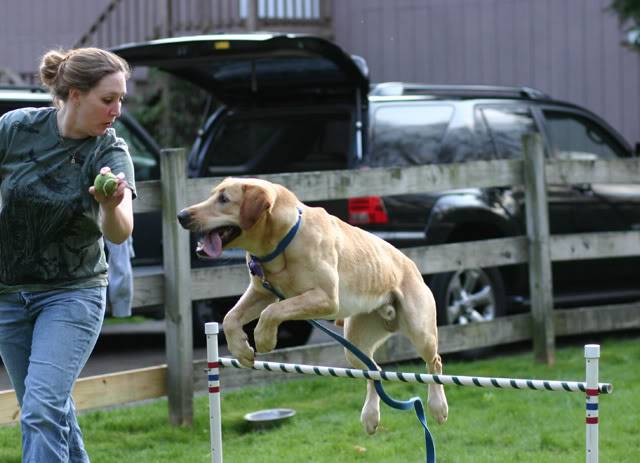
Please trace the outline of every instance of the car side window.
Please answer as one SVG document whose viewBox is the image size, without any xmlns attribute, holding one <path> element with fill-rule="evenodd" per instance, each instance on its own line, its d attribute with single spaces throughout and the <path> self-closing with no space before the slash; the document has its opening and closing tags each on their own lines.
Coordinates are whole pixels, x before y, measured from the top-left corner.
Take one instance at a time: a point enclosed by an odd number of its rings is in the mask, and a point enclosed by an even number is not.
<svg viewBox="0 0 640 463">
<path fill-rule="evenodd" d="M 114 122 L 114 128 L 118 137 L 123 138 L 128 146 L 134 167 L 135 176 L 136 182 L 159 179 L 160 175 L 159 160 L 155 157 L 153 153 L 140 138 L 135 135 L 128 126 L 123 123 L 119 118 Z"/>
<path fill-rule="evenodd" d="M 611 136 L 606 130 L 594 121 L 576 114 L 560 111 L 544 110 L 544 115 L 548 134 L 554 156 L 561 159 L 604 160 L 628 156 L 626 149 L 615 140 Z"/>
<path fill-rule="evenodd" d="M 488 129 L 489 139 L 495 154 L 494 159 L 512 159 L 521 158 L 523 154 L 522 139 L 524 134 L 537 132 L 537 126 L 529 108 L 523 105 L 505 106 L 491 105 L 478 107 L 479 115 L 484 121 Z"/>
<path fill-rule="evenodd" d="M 373 117 L 372 134 L 370 156 L 367 164 L 373 167 L 378 166 L 400 166 L 438 163 L 442 141 L 447 127 L 455 109 L 450 105 L 414 105 L 386 104 L 375 110 Z"/>
</svg>

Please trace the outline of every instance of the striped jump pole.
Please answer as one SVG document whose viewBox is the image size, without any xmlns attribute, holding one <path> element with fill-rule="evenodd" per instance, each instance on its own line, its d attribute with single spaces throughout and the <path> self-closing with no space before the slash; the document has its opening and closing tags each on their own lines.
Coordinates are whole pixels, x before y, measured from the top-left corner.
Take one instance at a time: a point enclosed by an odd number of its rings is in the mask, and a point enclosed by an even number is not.
<svg viewBox="0 0 640 463">
<path fill-rule="evenodd" d="M 586 463 L 598 463 L 598 394 L 610 394 L 613 390 L 612 383 L 598 383 L 598 373 L 599 345 L 586 345 L 585 349 L 586 371 L 586 382 L 533 379 L 523 379 L 450 375 L 439 375 L 379 370 L 366 370 L 263 361 L 255 360 L 252 369 L 280 373 L 293 373 L 306 375 L 338 377 L 396 382 L 451 385 L 486 388 L 573 392 L 581 392 L 586 394 L 587 429 L 586 440 Z M 231 358 L 217 357 L 217 345 L 215 352 L 215 374 L 209 366 L 209 384 L 210 405 L 212 395 L 217 396 L 217 413 L 219 413 L 219 388 L 212 392 L 211 381 L 212 375 L 218 380 L 218 367 L 247 368 L 240 364 L 238 360 Z M 211 408 L 212 450 L 214 431 L 219 436 L 220 416 Z M 209 365 L 214 361 L 208 356 Z M 222 460 L 211 460 L 216 463 Z M 210 342 L 209 335 L 206 342 Z M 221 442 L 219 447 L 221 455 Z M 217 334 L 217 323 L 215 330 Z"/>
<path fill-rule="evenodd" d="M 365 370 L 273 362 L 255 360 L 252 369 L 281 373 L 294 373 L 307 375 L 341 377 L 356 379 L 364 379 L 397 382 L 467 386 L 486 388 L 511 389 L 522 389 L 569 392 L 587 392 L 587 386 L 585 382 L 543 380 L 462 376 L 437 375 L 377 370 Z M 220 357 L 219 361 L 222 367 L 244 368 L 237 359 Z M 607 383 L 601 383 L 597 385 L 599 393 L 607 394 L 612 392 L 612 385 Z"/>
<path fill-rule="evenodd" d="M 598 408 L 599 404 L 599 395 L 601 391 L 598 384 L 599 368 L 600 346 L 595 344 L 585 345 L 584 352 L 586 363 L 586 463 L 597 463 L 599 456 L 598 434 L 599 418 Z"/>
<path fill-rule="evenodd" d="M 208 390 L 210 417 L 210 429 L 211 459 L 212 463 L 223 463 L 222 448 L 221 417 L 220 389 L 218 341 L 218 334 L 219 332 L 218 323 L 205 323 L 205 330 L 207 349 L 208 383 Z"/>
</svg>

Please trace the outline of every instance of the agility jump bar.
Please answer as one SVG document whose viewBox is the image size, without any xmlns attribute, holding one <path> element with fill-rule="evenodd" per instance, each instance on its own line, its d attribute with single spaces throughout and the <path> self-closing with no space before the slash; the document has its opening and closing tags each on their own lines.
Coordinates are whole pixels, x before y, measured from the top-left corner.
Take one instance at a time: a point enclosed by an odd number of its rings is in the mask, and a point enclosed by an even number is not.
<svg viewBox="0 0 640 463">
<path fill-rule="evenodd" d="M 255 360 L 252 369 L 272 372 L 293 373 L 307 375 L 339 377 L 397 382 L 431 384 L 453 385 L 486 388 L 513 389 L 524 389 L 548 391 L 577 392 L 587 392 L 586 382 L 554 380 L 524 379 L 482 377 L 422 374 L 409 372 L 378 371 L 284 363 Z M 219 361 L 221 366 L 228 367 L 246 369 L 237 359 L 220 357 Z M 598 383 L 598 391 L 602 394 L 611 394 L 614 387 L 609 383 Z"/>
</svg>

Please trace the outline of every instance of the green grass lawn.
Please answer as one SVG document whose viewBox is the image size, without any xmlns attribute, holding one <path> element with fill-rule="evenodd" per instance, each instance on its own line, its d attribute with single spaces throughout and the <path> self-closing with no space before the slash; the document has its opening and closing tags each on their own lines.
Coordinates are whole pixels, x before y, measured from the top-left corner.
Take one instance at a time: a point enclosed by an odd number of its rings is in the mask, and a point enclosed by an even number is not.
<svg viewBox="0 0 640 463">
<path fill-rule="evenodd" d="M 361 380 L 305 377 L 301 380 L 222 393 L 224 460 L 231 463 L 297 462 L 425 462 L 424 435 L 412 411 L 396 411 L 382 405 L 382 426 L 375 436 L 366 435 L 358 422 L 365 386 Z M 443 426 L 429 424 L 437 447 L 438 462 L 583 462 L 585 458 L 585 401 L 582 393 L 499 390 L 446 386 L 450 410 L 449 421 Z M 174 428 L 168 425 L 166 400 L 146 405 L 83 414 L 80 419 L 92 462 L 143 463 L 160 462 L 183 463 L 209 462 L 208 399 L 204 396 L 196 398 L 194 426 L 190 428 Z M 600 397 L 600 457 L 603 462 L 640 462 L 640 336 L 621 339 L 614 336 L 603 338 L 599 381 L 614 383 L 614 394 Z M 444 369 L 447 374 L 577 380 L 584 379 L 583 347 L 559 347 L 556 366 L 552 368 L 534 364 L 530 353 L 470 362 L 447 362 Z M 297 413 L 287 424 L 268 431 L 251 431 L 242 418 L 247 412 L 274 407 L 294 408 Z M 16 426 L 0 428 L 0 463 L 20 463 L 19 430 Z M 389 383 L 386 389 L 399 399 L 426 394 L 426 386 Z M 420 372 L 420 365 L 404 365 L 400 370 Z"/>
<path fill-rule="evenodd" d="M 103 324 L 106 325 L 113 325 L 136 324 L 141 324 L 146 322 L 150 319 L 142 316 L 120 317 L 112 317 L 110 316 L 105 318 Z"/>
</svg>

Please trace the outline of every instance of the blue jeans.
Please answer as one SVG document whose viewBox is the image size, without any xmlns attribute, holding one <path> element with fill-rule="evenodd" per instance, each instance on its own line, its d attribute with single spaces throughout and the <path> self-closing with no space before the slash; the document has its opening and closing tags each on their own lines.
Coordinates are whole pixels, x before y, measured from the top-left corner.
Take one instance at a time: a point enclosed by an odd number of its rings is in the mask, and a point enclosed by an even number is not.
<svg viewBox="0 0 640 463">
<path fill-rule="evenodd" d="M 106 303 L 106 287 L 96 287 L 84 289 L 10 293 L 0 295 L 0 354 L 9 375 L 21 408 L 22 456 L 24 463 L 84 463 L 89 462 L 77 420 L 71 393 L 74 384 L 96 343 L 103 321 Z"/>
</svg>

